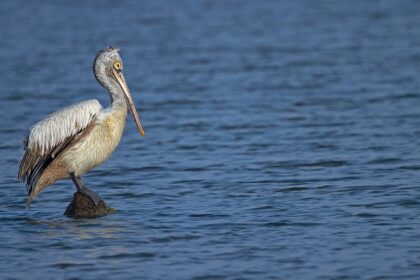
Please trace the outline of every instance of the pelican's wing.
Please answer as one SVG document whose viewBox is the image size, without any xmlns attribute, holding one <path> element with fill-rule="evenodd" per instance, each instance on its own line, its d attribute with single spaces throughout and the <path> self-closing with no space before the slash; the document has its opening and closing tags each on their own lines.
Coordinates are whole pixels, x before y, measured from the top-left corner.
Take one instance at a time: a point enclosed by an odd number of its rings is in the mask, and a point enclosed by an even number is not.
<svg viewBox="0 0 420 280">
<path fill-rule="evenodd" d="M 64 149 L 71 140 L 89 126 L 95 119 L 97 115 L 103 108 L 97 100 L 92 99 L 71 105 L 53 113 L 43 120 L 33 125 L 28 136 L 24 141 L 25 151 L 20 164 L 18 178 L 22 180 L 28 179 L 28 189 L 36 182 L 35 177 L 38 177 L 49 163 Z"/>
</svg>

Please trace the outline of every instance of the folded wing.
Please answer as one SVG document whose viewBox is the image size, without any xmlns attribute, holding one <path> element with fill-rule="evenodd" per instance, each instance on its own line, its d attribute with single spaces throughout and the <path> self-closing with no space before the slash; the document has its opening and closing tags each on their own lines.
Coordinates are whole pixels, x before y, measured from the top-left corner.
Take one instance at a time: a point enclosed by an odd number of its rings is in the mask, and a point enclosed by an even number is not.
<svg viewBox="0 0 420 280">
<path fill-rule="evenodd" d="M 31 127 L 28 137 L 24 139 L 24 147 L 25 151 L 20 164 L 18 176 L 19 179 L 27 182 L 28 193 L 31 194 L 38 180 L 47 166 L 58 156 L 71 141 L 74 138 L 81 134 L 88 126 L 93 124 L 97 115 L 103 108 L 97 100 L 92 99 L 87 101 L 80 102 L 64 108 L 51 114 Z"/>
</svg>

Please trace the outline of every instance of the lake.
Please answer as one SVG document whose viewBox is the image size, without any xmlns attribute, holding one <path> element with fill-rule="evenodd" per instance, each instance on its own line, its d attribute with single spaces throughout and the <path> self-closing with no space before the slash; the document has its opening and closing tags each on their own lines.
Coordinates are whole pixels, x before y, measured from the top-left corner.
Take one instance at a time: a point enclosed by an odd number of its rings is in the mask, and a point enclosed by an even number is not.
<svg viewBox="0 0 420 280">
<path fill-rule="evenodd" d="M 420 270 L 420 15 L 420 1 L 193 1 L 151 1 L 1 1 L 0 6 L 1 41 L 0 52 L 0 154 L 0 279 L 186 279 L 418 279 Z M 92 72 L 92 63 L 97 51 L 110 45 L 120 48 L 125 76 L 137 106 L 146 136 L 142 140 L 130 116 L 121 143 L 108 161 L 83 177 L 86 184 L 102 196 L 118 213 L 97 219 L 71 219 L 62 215 L 76 188 L 70 180 L 61 181 L 46 189 L 26 211 L 26 186 L 17 180 L 17 172 L 23 149 L 22 141 L 31 125 L 58 109 L 79 101 L 96 98 L 106 107 L 109 103 L 108 93 L 97 84 Z"/>
</svg>

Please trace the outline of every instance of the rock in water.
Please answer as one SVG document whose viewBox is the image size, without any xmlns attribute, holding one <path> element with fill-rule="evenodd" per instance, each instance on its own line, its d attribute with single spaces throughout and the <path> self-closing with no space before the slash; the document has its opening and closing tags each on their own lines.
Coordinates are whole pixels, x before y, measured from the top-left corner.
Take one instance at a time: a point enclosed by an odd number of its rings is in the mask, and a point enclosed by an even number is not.
<svg viewBox="0 0 420 280">
<path fill-rule="evenodd" d="M 79 192 L 75 192 L 72 200 L 70 204 L 68 205 L 64 215 L 75 218 L 95 218 L 104 216 L 108 214 L 114 213 L 117 211 L 110 207 L 108 207 L 102 199 L 99 201 L 98 205 L 95 205 L 91 198 L 90 198 L 84 194 Z"/>
</svg>

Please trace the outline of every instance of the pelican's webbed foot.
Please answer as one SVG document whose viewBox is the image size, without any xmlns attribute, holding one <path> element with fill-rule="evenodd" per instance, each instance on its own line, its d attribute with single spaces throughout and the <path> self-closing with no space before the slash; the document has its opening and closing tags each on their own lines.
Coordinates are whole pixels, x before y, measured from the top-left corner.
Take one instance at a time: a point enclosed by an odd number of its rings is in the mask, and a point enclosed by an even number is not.
<svg viewBox="0 0 420 280">
<path fill-rule="evenodd" d="M 90 198 L 95 205 L 96 206 L 98 206 L 99 202 L 102 200 L 99 195 L 90 189 L 86 188 L 87 187 L 82 187 L 77 191 L 84 195 Z"/>
<path fill-rule="evenodd" d="M 99 202 L 102 200 L 98 194 L 91 190 L 85 187 L 80 177 L 76 177 L 74 173 L 70 173 L 70 176 L 77 189 L 78 192 L 86 196 L 91 199 L 95 206 L 98 206 Z"/>
</svg>

